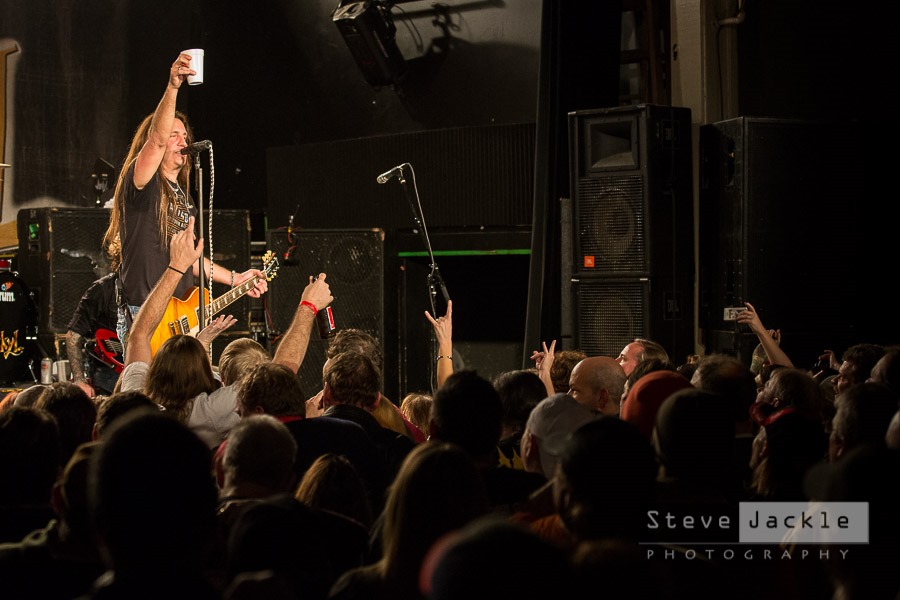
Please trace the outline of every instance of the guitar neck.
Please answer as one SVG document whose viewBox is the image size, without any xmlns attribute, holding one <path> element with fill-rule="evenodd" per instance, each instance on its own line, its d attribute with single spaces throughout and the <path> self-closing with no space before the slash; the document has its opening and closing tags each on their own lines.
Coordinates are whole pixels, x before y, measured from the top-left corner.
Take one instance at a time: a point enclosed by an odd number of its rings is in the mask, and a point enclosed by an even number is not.
<svg viewBox="0 0 900 600">
<path fill-rule="evenodd" d="M 207 306 L 207 318 L 210 318 L 240 298 L 254 288 L 257 282 L 258 278 L 255 277 L 242 283 L 210 302 Z"/>
</svg>

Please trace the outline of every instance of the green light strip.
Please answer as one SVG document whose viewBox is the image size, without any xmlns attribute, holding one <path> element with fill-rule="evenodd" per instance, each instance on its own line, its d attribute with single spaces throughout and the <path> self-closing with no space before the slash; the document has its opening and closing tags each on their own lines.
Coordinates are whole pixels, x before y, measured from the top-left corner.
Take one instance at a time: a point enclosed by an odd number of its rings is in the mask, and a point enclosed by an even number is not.
<svg viewBox="0 0 900 600">
<path fill-rule="evenodd" d="M 434 251 L 433 256 L 473 256 L 496 255 L 530 255 L 530 249 L 500 249 L 496 250 L 470 250 L 448 251 Z M 398 257 L 406 258 L 407 257 L 429 257 L 427 251 L 416 251 L 414 252 L 398 252 Z"/>
</svg>

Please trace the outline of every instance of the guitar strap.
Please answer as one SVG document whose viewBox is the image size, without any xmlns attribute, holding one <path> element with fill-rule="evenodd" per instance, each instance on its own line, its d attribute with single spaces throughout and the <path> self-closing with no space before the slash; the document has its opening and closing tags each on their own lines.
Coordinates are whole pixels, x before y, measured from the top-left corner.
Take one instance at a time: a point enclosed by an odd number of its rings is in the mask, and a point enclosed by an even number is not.
<svg viewBox="0 0 900 600">
<path fill-rule="evenodd" d="M 116 299 L 117 307 L 125 313 L 125 319 L 128 330 L 131 330 L 133 319 L 125 294 L 123 280 L 120 266 L 117 271 L 116 284 Z"/>
</svg>

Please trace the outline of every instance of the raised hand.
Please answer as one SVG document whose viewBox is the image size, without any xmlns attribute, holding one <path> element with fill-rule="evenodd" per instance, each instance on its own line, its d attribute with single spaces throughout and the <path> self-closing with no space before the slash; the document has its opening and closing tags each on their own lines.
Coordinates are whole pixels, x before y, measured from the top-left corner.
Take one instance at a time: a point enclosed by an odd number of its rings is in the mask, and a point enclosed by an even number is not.
<svg viewBox="0 0 900 600">
<path fill-rule="evenodd" d="M 330 288 L 326 280 L 326 273 L 320 273 L 317 277 L 309 276 L 309 283 L 304 290 L 301 297 L 301 302 L 304 301 L 311 303 L 319 310 L 321 310 L 328 306 L 334 299 L 330 292 Z"/>
<path fill-rule="evenodd" d="M 185 229 L 173 235 L 169 248 L 170 258 L 170 265 L 176 269 L 183 272 L 191 268 L 194 263 L 198 261 L 203 252 L 204 240 L 201 238 L 197 241 L 194 231 L 194 224 L 195 218 L 191 216 Z"/>
<path fill-rule="evenodd" d="M 190 68 L 190 62 L 192 58 L 190 55 L 181 53 L 171 67 L 170 72 L 169 84 L 176 89 L 185 81 L 189 75 L 196 75 L 196 71 Z"/>
<path fill-rule="evenodd" d="M 749 302 L 745 302 L 746 310 L 737 314 L 735 320 L 740 323 L 747 324 L 753 332 L 759 335 L 760 333 L 767 334 L 766 328 L 762 323 L 753 305 Z"/>
<path fill-rule="evenodd" d="M 219 315 L 197 334 L 197 339 L 207 347 L 215 338 L 223 332 L 237 323 L 237 319 L 230 315 Z"/>
<path fill-rule="evenodd" d="M 763 324 L 754 306 L 749 302 L 744 302 L 747 310 L 738 313 L 735 319 L 738 323 L 747 324 L 757 337 L 771 363 L 790 367 L 794 366 L 791 360 L 780 347 L 781 333 L 779 329 L 767 330 Z"/>
<path fill-rule="evenodd" d="M 820 362 L 827 360 L 830 369 L 837 371 L 840 369 L 842 363 L 837 358 L 833 350 L 828 349 L 823 352 L 819 357 Z"/>
<path fill-rule="evenodd" d="M 446 313 L 443 317 L 434 318 L 427 309 L 424 314 L 433 327 L 438 344 L 438 356 L 434 358 L 437 362 L 436 375 L 437 388 L 441 386 L 453 372 L 453 364 L 452 359 L 453 355 L 452 338 L 452 301 L 448 300 Z"/>
<path fill-rule="evenodd" d="M 452 342 L 452 301 L 448 301 L 446 314 L 442 317 L 434 318 L 427 309 L 424 314 L 434 329 L 439 346 L 443 346 L 447 343 Z"/>
<path fill-rule="evenodd" d="M 549 349 L 546 342 L 542 342 L 542 351 L 534 351 L 530 358 L 535 362 L 535 367 L 538 371 L 538 375 L 544 384 L 548 396 L 553 395 L 555 391 L 550 373 L 550 370 L 554 361 L 556 340 L 552 340 Z"/>
</svg>

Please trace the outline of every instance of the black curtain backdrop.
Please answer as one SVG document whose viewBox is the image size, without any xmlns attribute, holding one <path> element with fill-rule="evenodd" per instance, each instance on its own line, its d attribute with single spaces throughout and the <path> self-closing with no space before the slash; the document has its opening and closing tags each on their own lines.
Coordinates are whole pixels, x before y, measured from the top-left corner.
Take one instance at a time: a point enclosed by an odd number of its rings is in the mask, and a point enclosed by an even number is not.
<svg viewBox="0 0 900 600">
<path fill-rule="evenodd" d="M 567 113 L 573 110 L 616 106 L 618 101 L 619 52 L 621 32 L 621 2 L 617 1 L 574 5 L 560 0 L 547 0 L 542 17 L 541 52 L 536 140 L 532 249 L 523 361 L 523 368 L 531 367 L 530 354 L 544 343 L 561 339 L 561 295 L 569 292 L 561 288 L 561 236 L 571 236 L 574 232 L 561 230 L 560 200 L 569 196 Z"/>
</svg>

